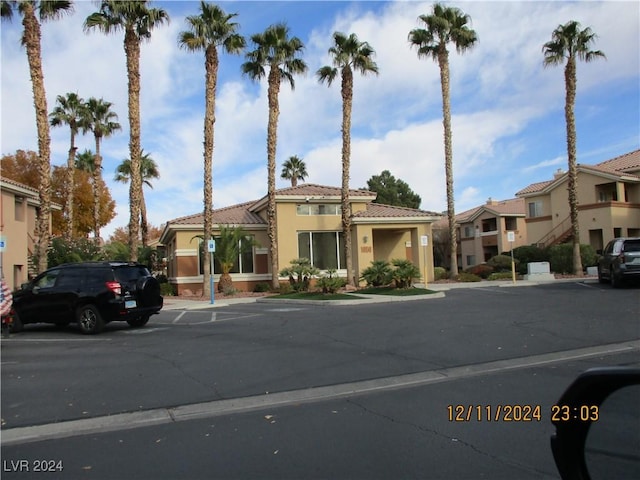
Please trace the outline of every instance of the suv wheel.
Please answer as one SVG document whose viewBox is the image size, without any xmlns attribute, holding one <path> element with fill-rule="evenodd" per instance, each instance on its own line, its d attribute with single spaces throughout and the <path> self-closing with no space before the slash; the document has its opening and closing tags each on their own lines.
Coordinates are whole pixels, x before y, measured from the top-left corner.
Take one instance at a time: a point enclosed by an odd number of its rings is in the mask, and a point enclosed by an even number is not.
<svg viewBox="0 0 640 480">
<path fill-rule="evenodd" d="M 78 308 L 76 314 L 78 324 L 82 332 L 86 334 L 96 334 L 101 332 L 104 326 L 104 322 L 98 309 L 93 305 L 88 304 Z"/>
<path fill-rule="evenodd" d="M 616 276 L 615 270 L 614 272 L 613 267 L 611 267 L 610 272 L 610 276 L 611 286 L 614 288 L 619 288 L 623 285 L 621 285 L 621 280 L 617 274 Z"/>
<path fill-rule="evenodd" d="M 23 329 L 23 324 L 19 317 L 18 313 L 14 311 L 13 316 L 13 320 L 9 328 L 10 333 L 17 333 L 22 331 Z"/>
<path fill-rule="evenodd" d="M 150 317 L 149 315 L 145 315 L 140 317 L 128 320 L 127 321 L 127 322 L 130 326 L 134 328 L 138 328 L 142 327 L 148 323 Z"/>
</svg>

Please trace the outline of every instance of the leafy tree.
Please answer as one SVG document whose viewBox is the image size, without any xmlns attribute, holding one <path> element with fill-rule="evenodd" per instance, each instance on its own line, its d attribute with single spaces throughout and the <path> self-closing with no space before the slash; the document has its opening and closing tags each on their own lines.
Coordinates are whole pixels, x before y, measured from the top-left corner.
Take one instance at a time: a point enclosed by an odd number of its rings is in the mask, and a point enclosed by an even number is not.
<svg viewBox="0 0 640 480">
<path fill-rule="evenodd" d="M 140 161 L 141 176 L 143 183 L 150 188 L 154 188 L 149 180 L 159 178 L 160 174 L 156 162 L 152 159 L 148 153 L 146 155 L 141 149 L 141 163 Z M 142 247 L 147 247 L 149 238 L 146 204 L 144 196 L 144 188 L 141 197 L 141 206 L 140 208 L 141 216 L 140 220 L 141 226 Z M 131 172 L 131 159 L 125 159 L 117 168 L 114 180 L 122 183 L 126 183 L 130 180 Z"/>
<path fill-rule="evenodd" d="M 446 188 L 447 196 L 447 212 L 449 224 L 450 252 L 450 268 L 453 275 L 457 275 L 457 247 L 454 202 L 452 137 L 450 95 L 449 53 L 447 47 L 447 43 L 453 43 L 460 54 L 473 47 L 477 41 L 477 36 L 475 31 L 469 28 L 470 17 L 457 8 L 449 7 L 437 3 L 433 5 L 431 15 L 420 15 L 419 19 L 425 24 L 426 28 L 413 29 L 409 34 L 409 40 L 412 46 L 418 47 L 418 57 L 429 57 L 438 62 L 440 72 L 443 107 L 443 116 Z"/>
<path fill-rule="evenodd" d="M 566 93 L 565 114 L 567 138 L 568 164 L 568 194 L 573 242 L 573 271 L 575 275 L 583 275 L 583 270 L 580 251 L 577 192 L 577 159 L 576 146 L 577 142 L 574 109 L 575 103 L 577 79 L 577 67 L 576 63 L 578 59 L 587 62 L 600 58 L 605 58 L 604 53 L 599 50 L 590 50 L 591 46 L 597 37 L 588 26 L 582 30 L 579 23 L 575 21 L 570 21 L 564 25 L 560 25 L 552 32 L 552 40 L 543 45 L 544 67 L 563 64 L 566 59 L 565 72 L 565 87 Z"/>
<path fill-rule="evenodd" d="M 238 54 L 245 48 L 245 39 L 237 33 L 239 25 L 231 20 L 238 14 L 226 14 L 219 6 L 200 1 L 200 15 L 188 16 L 186 20 L 189 30 L 181 32 L 179 36 L 179 45 L 190 52 L 204 51 L 205 61 L 205 106 L 204 131 L 204 238 L 211 238 L 213 221 L 213 198 L 212 171 L 214 139 L 215 106 L 219 58 L 218 47 L 230 54 Z M 210 296 L 210 253 L 205 254 L 207 261 L 203 282 L 203 290 L 206 296 Z"/>
<path fill-rule="evenodd" d="M 68 241 L 62 237 L 53 237 L 52 244 L 48 252 L 48 264 L 49 268 L 66 263 L 72 263 L 86 261 L 96 261 L 104 259 L 103 253 L 100 247 L 93 242 L 86 238 L 75 238 Z"/>
<path fill-rule="evenodd" d="M 72 197 L 74 214 L 73 219 L 72 238 L 87 237 L 94 229 L 95 220 L 94 213 L 94 186 L 92 176 L 89 172 L 74 168 L 74 189 Z M 68 229 L 69 219 L 64 214 L 68 200 L 67 190 L 68 186 L 66 176 L 68 171 L 67 167 L 54 166 L 52 174 L 52 201 L 63 206 L 63 211 L 53 210 L 52 215 L 52 234 L 64 236 Z M 109 189 L 101 178 L 97 186 L 99 201 L 99 213 L 98 223 L 99 227 L 105 227 L 115 216 L 115 202 L 112 198 Z"/>
<path fill-rule="evenodd" d="M 117 121 L 117 114 L 111 110 L 112 104 L 113 103 L 91 97 L 86 103 L 86 120 L 88 128 L 92 131 L 94 135 L 96 148 L 92 171 L 93 175 L 94 195 L 94 233 L 95 241 L 98 242 L 100 237 L 100 228 L 99 224 L 100 212 L 99 186 L 102 181 L 102 158 L 100 150 L 103 138 L 109 137 L 119 130 L 121 130 L 121 126 Z"/>
<path fill-rule="evenodd" d="M 283 81 L 287 81 L 293 90 L 295 85 L 293 75 L 305 73 L 308 69 L 306 64 L 299 56 L 305 47 L 298 37 L 289 37 L 289 28 L 284 24 L 270 25 L 263 33 L 254 34 L 251 39 L 256 49 L 246 54 L 247 61 L 241 66 L 243 74 L 256 81 L 267 76 L 265 68 L 268 67 L 268 104 L 269 112 L 267 132 L 268 195 L 267 217 L 272 276 L 272 288 L 277 290 L 279 286 L 278 275 L 278 261 L 276 219 L 275 184 L 275 166 L 277 139 L 277 128 L 279 113 L 279 99 L 280 85 Z"/>
<path fill-rule="evenodd" d="M 395 178 L 388 170 L 384 170 L 380 175 L 373 175 L 367 182 L 368 190 L 378 193 L 374 202 L 377 203 L 412 208 L 416 209 L 420 207 L 421 201 L 420 196 L 413 192 L 407 183 L 402 180 Z"/>
<path fill-rule="evenodd" d="M 297 181 L 300 180 L 304 181 L 308 175 L 305 162 L 299 157 L 294 155 L 290 157 L 284 162 L 281 174 L 281 179 L 286 179 L 291 181 L 291 187 L 297 187 Z"/>
<path fill-rule="evenodd" d="M 342 114 L 342 186 L 341 193 L 343 234 L 345 241 L 345 255 L 347 274 L 347 280 L 350 285 L 354 285 L 352 254 L 351 223 L 351 211 L 349 199 L 350 156 L 351 150 L 351 121 L 353 93 L 353 69 L 364 75 L 371 73 L 378 74 L 378 65 L 372 60 L 376 51 L 366 42 L 360 42 L 355 34 L 346 35 L 337 31 L 333 35 L 334 44 L 328 51 L 332 59 L 333 66 L 323 66 L 317 72 L 317 76 L 320 83 L 327 82 L 328 87 L 339 74 L 341 78 Z"/>
<path fill-rule="evenodd" d="M 118 242 L 128 243 L 128 239 L 129 235 L 127 226 L 116 228 L 110 237 L 109 236 L 108 242 Z M 160 226 L 155 226 L 150 223 L 148 229 L 149 239 L 159 239 L 162 233 L 164 228 L 164 224 Z"/>
<path fill-rule="evenodd" d="M 45 253 L 48 249 L 50 240 L 51 192 L 50 135 L 48 119 L 48 111 L 42 66 L 40 22 L 57 18 L 72 10 L 72 3 L 66 0 L 46 1 L 22 1 L 18 2 L 2 0 L 0 4 L 0 15 L 3 20 L 11 20 L 15 8 L 22 17 L 23 31 L 22 42 L 26 49 L 34 101 L 38 142 L 39 190 L 39 213 L 37 217 L 35 254 L 38 272 L 44 271 L 47 267 L 47 257 Z"/>
<path fill-rule="evenodd" d="M 40 183 L 38 163 L 39 159 L 37 152 L 26 150 L 17 150 L 15 154 L 2 155 L 0 162 L 2 177 L 11 179 L 15 181 L 31 187 L 37 190 Z"/>
<path fill-rule="evenodd" d="M 66 240 L 70 240 L 73 235 L 73 203 L 75 159 L 77 147 L 75 145 L 75 139 L 79 132 L 85 133 L 88 128 L 86 103 L 77 93 L 69 92 L 66 96 L 58 95 L 56 101 L 56 105 L 49 116 L 51 126 L 60 126 L 67 125 L 70 130 L 70 145 L 67 163 L 67 187 L 66 185 L 67 198 L 65 204 L 65 213 L 67 229 L 64 233 Z"/>
<path fill-rule="evenodd" d="M 152 30 L 156 27 L 170 20 L 165 9 L 149 8 L 150 1 L 144 0 L 102 0 L 100 4 L 100 9 L 89 16 L 85 21 L 84 26 L 85 32 L 95 28 L 106 34 L 124 31 L 124 48 L 126 56 L 128 87 L 128 104 L 130 131 L 130 157 L 132 164 L 132 171 L 129 194 L 130 211 L 129 230 L 129 245 L 132 262 L 137 260 L 139 237 L 139 225 L 142 184 L 139 165 L 141 153 L 140 138 L 140 47 L 141 41 L 150 39 Z"/>
</svg>

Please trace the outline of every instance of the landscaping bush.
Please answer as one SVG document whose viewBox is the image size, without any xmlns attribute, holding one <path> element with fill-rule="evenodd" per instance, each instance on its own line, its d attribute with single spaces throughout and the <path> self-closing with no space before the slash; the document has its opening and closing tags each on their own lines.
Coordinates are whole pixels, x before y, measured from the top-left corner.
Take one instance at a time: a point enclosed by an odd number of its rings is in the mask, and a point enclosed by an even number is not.
<svg viewBox="0 0 640 480">
<path fill-rule="evenodd" d="M 164 283 L 168 283 L 168 278 L 166 275 L 162 274 L 159 274 L 155 276 L 155 277 L 158 282 L 158 283 L 162 284 Z"/>
<path fill-rule="evenodd" d="M 458 275 L 456 279 L 460 282 L 478 282 L 482 280 L 479 276 L 469 273 L 463 272 Z"/>
<path fill-rule="evenodd" d="M 390 265 L 387 261 L 381 260 L 373 260 L 370 266 L 363 270 L 361 277 L 362 280 L 366 281 L 367 285 L 376 287 L 383 286 L 390 284 L 393 279 L 393 273 Z"/>
<path fill-rule="evenodd" d="M 495 272 L 502 272 L 511 271 L 511 266 L 512 260 L 510 255 L 497 255 L 487 260 L 487 265 L 491 266 Z M 518 263 L 516 260 L 516 268 Z M 514 258 L 515 261 L 515 255 Z"/>
<path fill-rule="evenodd" d="M 306 258 L 299 258 L 291 261 L 291 266 L 282 270 L 279 275 L 289 277 L 289 283 L 292 289 L 297 292 L 308 291 L 311 279 L 318 275 L 319 271 L 316 267 L 312 266 L 310 260 Z"/>
<path fill-rule="evenodd" d="M 162 296 L 175 296 L 175 286 L 169 283 L 160 283 L 160 292 Z"/>
<path fill-rule="evenodd" d="M 565 244 L 555 245 L 549 248 L 549 258 L 550 268 L 552 272 L 562 274 L 569 274 L 573 273 L 573 246 L 570 242 Z M 583 267 L 592 266 L 597 265 L 597 255 L 594 250 L 590 245 L 581 244 L 580 246 L 581 258 Z"/>
<path fill-rule="evenodd" d="M 434 279 L 437 280 L 447 279 L 448 278 L 448 274 L 445 268 L 441 267 L 434 267 Z"/>
<path fill-rule="evenodd" d="M 336 276 L 336 269 L 328 269 L 325 275 L 321 276 L 316 282 L 316 285 L 321 289 L 324 294 L 334 294 L 338 290 L 346 285 L 346 279 Z"/>
<path fill-rule="evenodd" d="M 513 250 L 514 257 L 516 260 L 516 269 L 518 273 L 525 274 L 527 273 L 527 264 L 535 262 L 549 262 L 549 257 L 547 249 L 542 249 L 534 245 L 519 246 Z"/>
<path fill-rule="evenodd" d="M 489 275 L 488 279 L 489 281 L 500 280 L 511 280 L 512 278 L 512 273 L 510 272 L 495 272 L 490 275 Z"/>
<path fill-rule="evenodd" d="M 270 291 L 270 286 L 267 282 L 263 282 L 256 284 L 254 287 L 253 292 L 258 293 L 266 292 Z"/>
<path fill-rule="evenodd" d="M 393 279 L 397 288 L 408 288 L 412 286 L 413 278 L 421 278 L 420 269 L 410 261 L 405 259 L 393 259 L 392 263 L 395 268 L 393 271 Z"/>
<path fill-rule="evenodd" d="M 485 279 L 491 274 L 493 273 L 494 269 L 493 267 L 487 264 L 480 264 L 468 268 L 464 271 L 467 273 L 473 274 Z"/>
</svg>

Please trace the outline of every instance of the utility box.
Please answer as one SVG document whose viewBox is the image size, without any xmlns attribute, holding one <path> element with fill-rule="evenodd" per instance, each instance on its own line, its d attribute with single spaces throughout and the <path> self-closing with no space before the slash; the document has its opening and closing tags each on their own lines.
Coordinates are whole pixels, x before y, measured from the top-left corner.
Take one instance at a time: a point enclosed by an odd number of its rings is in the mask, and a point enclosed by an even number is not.
<svg viewBox="0 0 640 480">
<path fill-rule="evenodd" d="M 536 281 L 546 281 L 555 280 L 555 276 L 550 273 L 550 267 L 549 262 L 532 262 L 527 264 L 527 275 L 525 276 L 525 280 Z"/>
</svg>

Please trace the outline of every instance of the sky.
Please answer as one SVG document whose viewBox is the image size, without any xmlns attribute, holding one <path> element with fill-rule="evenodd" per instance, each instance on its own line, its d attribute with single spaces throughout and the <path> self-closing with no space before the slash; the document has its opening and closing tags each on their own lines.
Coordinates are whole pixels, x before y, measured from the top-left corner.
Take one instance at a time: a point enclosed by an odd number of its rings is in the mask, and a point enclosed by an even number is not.
<svg viewBox="0 0 640 480">
<path fill-rule="evenodd" d="M 457 212 L 481 205 L 489 198 L 506 200 L 531 183 L 551 179 L 558 168 L 567 169 L 564 73 L 563 66 L 544 68 L 542 47 L 557 26 L 574 19 L 599 35 L 593 48 L 602 50 L 608 58 L 578 65 L 576 113 L 578 163 L 595 164 L 640 148 L 640 2 L 475 1 L 451 3 L 468 14 L 479 39 L 476 47 L 460 55 L 450 46 L 451 98 L 455 203 Z M 334 32 L 353 33 L 373 47 L 380 75 L 355 75 L 352 123 L 350 187 L 365 188 L 368 179 L 386 169 L 421 196 L 423 210 L 440 212 L 446 209 L 441 91 L 438 64 L 429 58 L 419 58 L 407 39 L 410 30 L 423 27 L 417 17 L 431 12 L 432 2 L 405 1 L 240 1 L 216 3 L 228 13 L 234 13 L 251 50 L 250 36 L 282 21 L 306 46 L 302 57 L 309 67 L 306 75 L 295 77 L 295 90 L 284 84 L 281 90 L 277 151 L 277 188 L 289 187 L 290 182 L 279 178 L 283 161 L 296 154 L 307 163 L 307 183 L 341 186 L 341 100 L 339 79 L 329 87 L 317 81 L 316 70 L 332 63 L 328 53 Z M 171 23 L 156 29 L 141 50 L 141 84 L 142 148 L 157 162 L 161 177 L 145 190 L 149 220 L 154 226 L 203 211 L 204 54 L 179 49 L 178 33 L 187 29 L 185 17 L 199 13 L 199 1 L 155 1 L 150 5 L 167 10 Z M 129 221 L 128 186 L 112 180 L 117 166 L 128 154 L 127 81 L 122 34 L 83 33 L 83 21 L 99 7 L 95 2 L 75 1 L 73 14 L 42 25 L 42 57 L 49 112 L 55 107 L 55 97 L 74 91 L 84 98 L 97 97 L 113 103 L 123 130 L 102 142 L 103 176 L 116 203 L 116 218 L 100 232 L 105 238 Z M 218 78 L 213 169 L 214 209 L 261 198 L 267 190 L 266 132 L 268 115 L 265 80 L 256 83 L 240 73 L 244 56 L 221 55 Z M 38 151 L 32 91 L 25 50 L 20 43 L 22 25 L 18 15 L 1 25 L 1 117 L 0 154 L 13 154 L 18 149 Z M 65 165 L 70 142 L 68 127 L 51 128 L 52 165 Z M 78 151 L 95 148 L 92 134 L 77 138 Z"/>
</svg>

